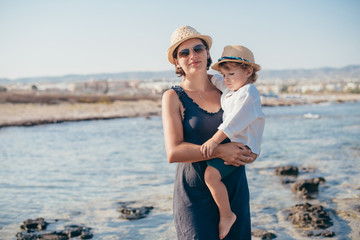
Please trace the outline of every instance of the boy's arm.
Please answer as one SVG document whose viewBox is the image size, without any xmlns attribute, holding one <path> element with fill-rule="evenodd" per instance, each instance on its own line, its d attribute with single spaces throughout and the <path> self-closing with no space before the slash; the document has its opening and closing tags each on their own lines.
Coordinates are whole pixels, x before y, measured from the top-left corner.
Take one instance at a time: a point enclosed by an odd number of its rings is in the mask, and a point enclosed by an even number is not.
<svg viewBox="0 0 360 240">
<path fill-rule="evenodd" d="M 217 143 L 218 144 L 219 144 L 224 141 L 227 137 L 227 136 L 222 130 L 218 130 L 211 139 Z"/>
<path fill-rule="evenodd" d="M 223 131 L 219 130 L 212 136 L 214 137 L 211 138 L 202 145 L 200 149 L 204 157 L 208 158 L 212 155 L 215 148 L 228 137 L 226 135 Z"/>
<path fill-rule="evenodd" d="M 224 82 L 224 79 L 222 75 L 218 74 L 214 74 L 211 78 L 210 80 L 212 84 L 222 92 L 224 92 L 227 88 Z"/>
</svg>

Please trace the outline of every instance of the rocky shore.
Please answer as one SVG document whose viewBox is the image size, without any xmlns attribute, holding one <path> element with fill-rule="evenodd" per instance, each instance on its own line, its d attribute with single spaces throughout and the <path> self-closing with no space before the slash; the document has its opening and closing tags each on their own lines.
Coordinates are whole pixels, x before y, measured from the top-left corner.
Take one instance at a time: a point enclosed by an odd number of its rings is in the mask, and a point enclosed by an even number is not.
<svg viewBox="0 0 360 240">
<path fill-rule="evenodd" d="M 5 92 L 0 94 L 0 127 L 19 126 L 31 126 L 43 124 L 67 122 L 72 121 L 97 120 L 132 117 L 146 117 L 161 115 L 161 96 L 146 96 L 126 97 L 99 95 L 85 95 L 87 96 L 72 95 L 27 93 L 17 93 Z M 263 106 L 287 106 L 303 104 L 314 104 L 326 102 L 336 102 L 338 103 L 352 101 L 360 101 L 360 94 L 341 94 L 337 95 L 309 95 L 293 96 L 265 97 L 261 98 Z"/>
<path fill-rule="evenodd" d="M 131 98 L 108 97 L 100 96 L 79 96 L 57 95 L 44 95 L 20 94 L 5 95 L 4 93 L 0 93 L 0 127 L 19 126 L 31 126 L 43 124 L 67 122 L 74 121 L 97 120 L 131 117 L 138 117 L 140 116 L 147 117 L 161 114 L 161 101 L 160 97 L 155 97 L 151 98 L 147 97 Z"/>
<path fill-rule="evenodd" d="M 77 239 L 92 239 L 94 235 L 92 228 L 83 225 L 73 224 L 69 224 L 62 227 L 61 226 L 64 222 L 64 220 L 54 219 L 49 220 L 41 217 L 34 219 L 28 219 L 24 221 L 20 226 L 20 232 L 16 233 L 17 240 L 35 240 L 39 239 L 50 240 L 64 240 L 76 238 Z M 120 214 L 119 218 L 126 220 L 132 221 L 147 217 L 147 216 L 151 211 L 155 207 L 151 206 L 145 206 L 135 207 L 139 204 L 135 201 L 131 201 L 127 202 L 117 202 L 118 207 L 117 210 Z M 55 226 L 57 230 L 56 231 L 46 229 L 50 225 Z"/>
</svg>

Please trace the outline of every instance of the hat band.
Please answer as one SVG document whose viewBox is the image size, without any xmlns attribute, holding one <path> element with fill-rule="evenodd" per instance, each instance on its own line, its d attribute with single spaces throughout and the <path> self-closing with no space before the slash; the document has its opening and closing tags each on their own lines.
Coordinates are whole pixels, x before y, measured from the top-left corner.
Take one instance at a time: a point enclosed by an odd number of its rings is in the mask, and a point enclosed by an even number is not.
<svg viewBox="0 0 360 240">
<path fill-rule="evenodd" d="M 248 60 L 240 57 L 229 56 L 227 57 L 222 57 L 217 60 L 220 61 L 227 59 L 234 60 L 236 60 L 245 61 L 250 63 L 252 62 Z"/>
</svg>

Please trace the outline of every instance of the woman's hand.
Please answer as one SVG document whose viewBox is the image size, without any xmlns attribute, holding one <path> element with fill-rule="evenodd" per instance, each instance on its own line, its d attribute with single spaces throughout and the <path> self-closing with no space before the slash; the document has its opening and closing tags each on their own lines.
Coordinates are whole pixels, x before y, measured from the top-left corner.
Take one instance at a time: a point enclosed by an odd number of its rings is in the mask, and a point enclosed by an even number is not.
<svg viewBox="0 0 360 240">
<path fill-rule="evenodd" d="M 232 165 L 237 167 L 243 165 L 250 163 L 252 163 L 257 157 L 257 155 L 250 150 L 251 149 L 246 148 L 244 144 L 240 143 L 232 142 L 224 144 L 221 144 L 216 148 L 214 154 L 215 152 L 216 156 L 224 160 L 226 165 Z"/>
</svg>

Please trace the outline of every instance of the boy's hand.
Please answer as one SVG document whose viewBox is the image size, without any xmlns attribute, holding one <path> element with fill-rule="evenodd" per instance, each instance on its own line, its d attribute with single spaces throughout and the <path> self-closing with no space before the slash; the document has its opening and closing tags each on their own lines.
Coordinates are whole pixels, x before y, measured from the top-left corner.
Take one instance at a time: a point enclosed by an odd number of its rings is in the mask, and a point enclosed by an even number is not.
<svg viewBox="0 0 360 240">
<path fill-rule="evenodd" d="M 217 144 L 214 140 L 210 139 L 204 143 L 201 147 L 200 149 L 202 154 L 203 154 L 204 157 L 209 158 L 210 158 L 213 153 L 214 149 L 218 146 L 218 142 Z"/>
</svg>

